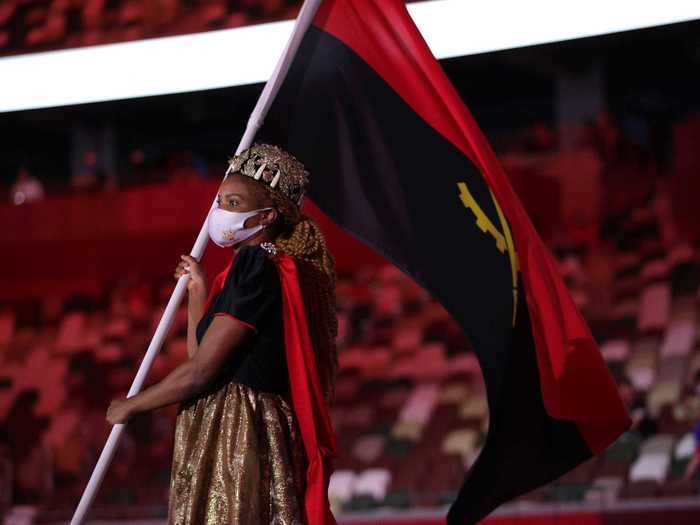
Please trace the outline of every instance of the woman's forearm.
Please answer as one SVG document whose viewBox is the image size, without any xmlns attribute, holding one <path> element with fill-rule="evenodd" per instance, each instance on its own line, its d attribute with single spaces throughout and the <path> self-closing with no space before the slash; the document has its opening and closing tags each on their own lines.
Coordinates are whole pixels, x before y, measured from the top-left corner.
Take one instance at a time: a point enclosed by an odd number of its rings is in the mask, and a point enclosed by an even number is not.
<svg viewBox="0 0 700 525">
<path fill-rule="evenodd" d="M 189 399 L 199 393 L 202 389 L 195 380 L 195 368 L 193 360 L 187 360 L 176 368 L 161 381 L 145 389 L 132 397 L 128 398 L 130 403 L 132 403 L 132 409 L 134 413 L 144 412 Z"/>
<path fill-rule="evenodd" d="M 189 291 L 188 306 L 187 348 L 188 355 L 190 359 L 193 357 L 197 350 L 198 346 L 196 335 L 196 331 L 197 325 L 204 315 L 204 307 L 207 295 L 206 289 L 193 289 Z"/>
</svg>

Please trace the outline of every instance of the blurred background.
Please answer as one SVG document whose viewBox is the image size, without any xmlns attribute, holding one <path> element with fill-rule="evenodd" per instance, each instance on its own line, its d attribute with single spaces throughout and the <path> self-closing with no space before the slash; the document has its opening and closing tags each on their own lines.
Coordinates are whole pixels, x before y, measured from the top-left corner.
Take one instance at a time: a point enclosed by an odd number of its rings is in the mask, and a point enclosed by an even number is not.
<svg viewBox="0 0 700 525">
<path fill-rule="evenodd" d="M 591 328 L 636 423 L 604 453 L 555 482 L 502 507 L 487 523 L 700 523 L 700 315 L 700 20 L 445 59 L 442 65 L 491 142 L 539 232 L 560 263 L 560 271 Z M 0 250 L 5 269 L 0 276 L 0 514 L 5 523 L 59 523 L 70 519 L 112 426 L 104 420 L 109 400 L 126 394 L 174 284 L 172 274 L 181 253 L 188 253 L 263 85 L 249 84 L 203 91 L 0 113 Z M 359 523 L 439 523 L 484 440 L 489 418 L 480 368 L 465 336 L 443 308 L 407 277 L 329 222 L 309 202 L 306 209 L 324 228 L 337 261 L 340 373 L 333 415 L 340 453 L 329 491 L 338 520 Z M 1 0 L 0 5 L 0 63 L 34 53 L 247 26 L 295 18 L 301 2 L 297 0 Z M 127 428 L 90 516 L 113 522 L 165 520 L 176 406 L 134 417 Z M 186 358 L 186 311 L 183 305 L 146 382 L 156 382 Z M 203 260 L 211 278 L 224 267 L 231 252 L 210 245 Z M 89 69 L 71 79 L 77 84 L 91 81 Z M 42 78 L 42 89 L 51 90 L 53 78 Z"/>
</svg>

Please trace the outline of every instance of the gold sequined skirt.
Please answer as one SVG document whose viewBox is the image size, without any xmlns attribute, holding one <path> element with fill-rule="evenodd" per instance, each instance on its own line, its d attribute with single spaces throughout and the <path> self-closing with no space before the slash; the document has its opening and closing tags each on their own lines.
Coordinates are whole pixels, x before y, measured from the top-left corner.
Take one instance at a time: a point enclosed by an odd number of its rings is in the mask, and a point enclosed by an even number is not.
<svg viewBox="0 0 700 525">
<path fill-rule="evenodd" d="M 264 524 L 287 525 L 302 525 L 303 498 L 305 481 L 306 458 L 298 425 L 290 400 L 280 395 L 256 391 L 248 386 L 229 381 L 208 393 L 181 404 L 177 415 L 167 521 L 168 525 L 257 525 Z"/>
</svg>

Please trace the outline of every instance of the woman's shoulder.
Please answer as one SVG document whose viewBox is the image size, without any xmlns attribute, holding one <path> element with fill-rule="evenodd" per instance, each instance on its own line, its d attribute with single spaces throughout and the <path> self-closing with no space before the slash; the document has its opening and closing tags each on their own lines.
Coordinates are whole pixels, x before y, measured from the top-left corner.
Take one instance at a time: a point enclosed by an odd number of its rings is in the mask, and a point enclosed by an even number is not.
<svg viewBox="0 0 700 525">
<path fill-rule="evenodd" d="M 238 249 L 233 255 L 228 272 L 221 288 L 215 297 L 208 311 L 212 316 L 218 313 L 225 313 L 257 327 L 268 311 L 273 311 L 278 307 L 281 296 L 281 283 L 274 264 L 268 257 L 264 249 L 256 246 L 247 245 Z"/>
<path fill-rule="evenodd" d="M 232 266 L 250 267 L 251 266 L 274 266 L 271 256 L 273 255 L 273 249 L 265 247 L 260 244 L 253 244 L 240 247 L 235 255 Z"/>
<path fill-rule="evenodd" d="M 234 286 L 253 281 L 269 280 L 270 276 L 276 274 L 276 268 L 274 263 L 271 259 L 271 252 L 258 244 L 252 245 L 245 245 L 239 248 L 235 255 L 226 280 L 231 282 Z"/>
</svg>

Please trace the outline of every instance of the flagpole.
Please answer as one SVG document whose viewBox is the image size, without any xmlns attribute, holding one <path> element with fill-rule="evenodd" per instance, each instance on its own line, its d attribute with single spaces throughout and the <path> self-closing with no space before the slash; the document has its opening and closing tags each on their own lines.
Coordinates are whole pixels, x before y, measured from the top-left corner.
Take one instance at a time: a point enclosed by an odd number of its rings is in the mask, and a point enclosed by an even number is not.
<svg viewBox="0 0 700 525">
<path fill-rule="evenodd" d="M 305 0 L 301 8 L 290 36 L 270 78 L 266 83 L 253 111 L 250 116 L 243 136 L 236 150 L 236 154 L 249 147 L 262 124 L 267 113 L 287 73 L 303 37 L 311 23 L 322 0 Z M 127 395 L 128 398 L 138 393 L 173 321 L 176 311 L 184 295 L 189 275 L 184 273 L 178 280 L 161 318 Z M 117 449 L 125 424 L 115 424 L 112 429 L 69 525 L 82 525 Z M 206 217 L 190 253 L 199 262 L 209 240 Z M 215 207 L 215 198 L 210 208 Z M 229 174 L 228 169 L 224 178 Z"/>
</svg>

